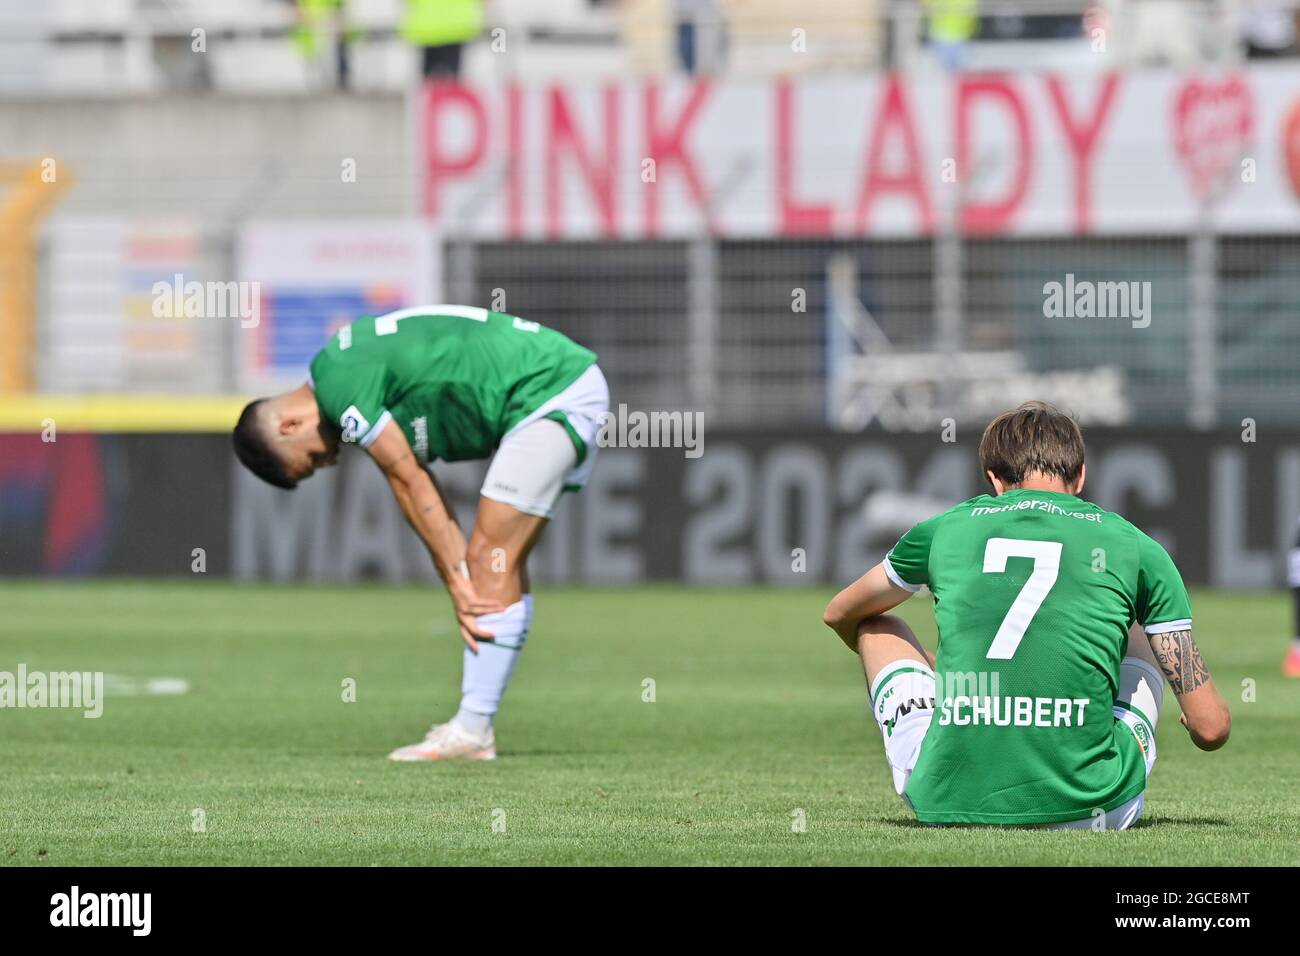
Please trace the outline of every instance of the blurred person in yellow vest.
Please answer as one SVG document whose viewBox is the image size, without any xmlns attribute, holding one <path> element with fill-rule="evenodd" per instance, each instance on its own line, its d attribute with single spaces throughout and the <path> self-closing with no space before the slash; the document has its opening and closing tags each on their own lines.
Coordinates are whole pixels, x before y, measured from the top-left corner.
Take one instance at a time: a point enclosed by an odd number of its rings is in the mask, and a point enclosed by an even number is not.
<svg viewBox="0 0 1300 956">
<path fill-rule="evenodd" d="M 483 0 L 405 0 L 405 10 L 399 29 L 401 36 L 410 43 L 422 49 L 422 74 L 425 78 L 436 77 L 456 77 L 460 73 L 462 47 L 477 37 L 484 26 Z"/>
<path fill-rule="evenodd" d="M 293 33 L 293 41 L 306 61 L 313 65 L 323 86 L 329 81 L 326 55 L 332 46 L 334 54 L 334 78 L 341 89 L 349 86 L 349 68 L 348 45 L 356 39 L 357 33 L 346 26 L 346 0 L 294 0 L 297 14 L 297 23 Z"/>
<path fill-rule="evenodd" d="M 930 47 L 941 64 L 951 70 L 958 70 L 965 64 L 967 43 L 977 34 L 979 27 L 979 0 L 924 0 L 923 5 L 926 12 L 926 30 Z"/>
</svg>

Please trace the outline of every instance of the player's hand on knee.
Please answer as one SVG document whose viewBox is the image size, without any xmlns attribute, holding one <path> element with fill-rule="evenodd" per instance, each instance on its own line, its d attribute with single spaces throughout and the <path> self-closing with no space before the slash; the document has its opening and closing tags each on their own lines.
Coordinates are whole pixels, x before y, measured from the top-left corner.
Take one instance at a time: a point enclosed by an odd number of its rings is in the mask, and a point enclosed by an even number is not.
<svg viewBox="0 0 1300 956">
<path fill-rule="evenodd" d="M 470 611 L 463 611 L 458 607 L 456 611 L 462 639 L 472 651 L 477 652 L 479 649 L 478 640 L 492 641 L 495 637 L 494 633 L 482 628 L 477 622 L 478 613 Z M 493 613 L 485 611 L 484 613 Z"/>
<path fill-rule="evenodd" d="M 460 627 L 462 639 L 471 650 L 478 652 L 478 640 L 493 640 L 495 634 L 479 625 L 477 619 L 482 615 L 502 612 L 506 608 L 500 601 L 480 597 L 469 578 L 457 578 L 448 586 Z"/>
</svg>

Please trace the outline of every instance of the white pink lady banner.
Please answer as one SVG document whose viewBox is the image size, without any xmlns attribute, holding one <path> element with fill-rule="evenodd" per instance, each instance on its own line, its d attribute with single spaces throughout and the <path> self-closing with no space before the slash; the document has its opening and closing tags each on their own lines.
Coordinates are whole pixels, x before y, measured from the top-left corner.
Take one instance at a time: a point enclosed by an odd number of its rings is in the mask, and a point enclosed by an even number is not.
<svg viewBox="0 0 1300 956">
<path fill-rule="evenodd" d="M 674 238 L 711 234 L 740 237 L 925 235 L 952 218 L 967 232 L 994 235 L 1070 235 L 1084 233 L 1181 233 L 1205 222 L 1226 232 L 1285 232 L 1300 229 L 1300 69 L 1267 65 L 1228 73 L 971 74 L 917 78 L 901 76 L 782 78 L 756 83 L 650 79 L 591 85 L 468 87 L 433 85 L 422 91 L 415 107 L 421 211 L 448 233 L 489 238 Z"/>
</svg>

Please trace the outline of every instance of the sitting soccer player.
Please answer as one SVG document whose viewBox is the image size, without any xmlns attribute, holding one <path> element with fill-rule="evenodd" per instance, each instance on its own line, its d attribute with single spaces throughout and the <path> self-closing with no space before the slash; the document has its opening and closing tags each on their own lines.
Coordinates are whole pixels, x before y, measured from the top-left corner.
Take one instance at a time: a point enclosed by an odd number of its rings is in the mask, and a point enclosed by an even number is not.
<svg viewBox="0 0 1300 956">
<path fill-rule="evenodd" d="M 428 549 L 451 598 L 465 645 L 460 709 L 449 722 L 435 725 L 423 741 L 391 752 L 393 760 L 493 759 L 496 754 L 493 720 L 528 634 L 534 607 L 525 563 L 563 490 L 579 491 L 591 475 L 599 429 L 609 401 L 607 384 L 590 351 L 538 323 L 474 307 L 436 305 L 359 319 L 340 329 L 310 363 L 310 381 L 292 391 L 247 405 L 233 433 L 238 460 L 267 482 L 288 490 L 320 468 L 334 464 L 341 441 L 365 448 L 384 473 L 401 511 Z M 455 461 L 487 458 L 495 452 L 482 487 L 475 525 L 467 543 L 427 465 L 436 459 Z"/>
<path fill-rule="evenodd" d="M 862 660 L 873 714 L 880 727 L 896 790 L 923 823 L 1123 829 L 1137 820 L 1156 755 L 1155 732 L 1163 696 L 1161 671 L 1174 691 L 1193 744 L 1206 751 L 1220 748 L 1228 738 L 1231 718 L 1192 638 L 1190 602 L 1179 573 L 1164 548 L 1124 519 L 1079 498 L 1085 479 L 1083 438 L 1074 420 L 1044 403 L 1027 403 L 994 419 L 979 443 L 980 466 L 995 493 L 974 498 L 911 528 L 877 566 L 833 598 L 823 619 Z M 937 660 L 931 658 L 904 621 L 885 614 L 925 584 L 933 594 L 938 636 Z"/>
</svg>

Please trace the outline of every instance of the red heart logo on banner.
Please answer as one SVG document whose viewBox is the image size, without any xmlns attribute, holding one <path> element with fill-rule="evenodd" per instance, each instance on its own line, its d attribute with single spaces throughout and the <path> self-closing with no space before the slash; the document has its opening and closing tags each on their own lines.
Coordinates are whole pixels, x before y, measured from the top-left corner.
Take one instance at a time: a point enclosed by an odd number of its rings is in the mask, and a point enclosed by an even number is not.
<svg viewBox="0 0 1300 956">
<path fill-rule="evenodd" d="M 1253 108 L 1250 90 L 1242 78 L 1235 75 L 1216 82 L 1194 78 L 1184 82 L 1175 98 L 1174 121 L 1175 148 L 1188 173 L 1193 191 L 1201 199 L 1208 198 L 1219 186 L 1224 186 L 1244 156 L 1253 129 Z"/>
<path fill-rule="evenodd" d="M 1296 196 L 1300 199 L 1300 98 L 1291 105 L 1284 122 L 1282 141 L 1284 156 L 1291 186 Z"/>
</svg>

